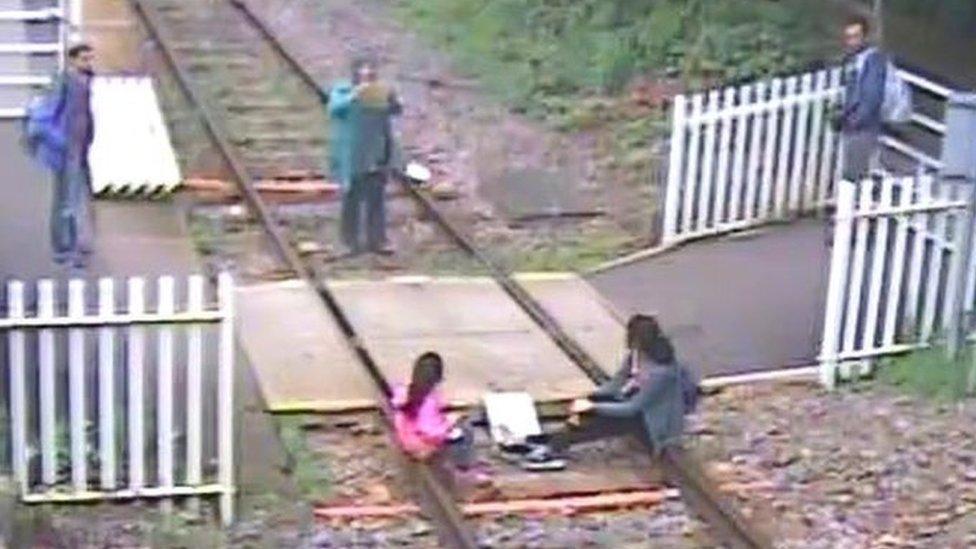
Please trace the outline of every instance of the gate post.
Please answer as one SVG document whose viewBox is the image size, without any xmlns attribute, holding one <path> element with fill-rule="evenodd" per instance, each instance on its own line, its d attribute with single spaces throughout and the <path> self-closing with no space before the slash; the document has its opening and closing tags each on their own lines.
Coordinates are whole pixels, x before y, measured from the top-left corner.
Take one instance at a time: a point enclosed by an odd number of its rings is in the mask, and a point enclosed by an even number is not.
<svg viewBox="0 0 976 549">
<path fill-rule="evenodd" d="M 833 389 L 836 383 L 843 323 L 844 306 L 848 281 L 851 242 L 856 204 L 856 186 L 852 182 L 841 180 L 837 187 L 836 219 L 831 257 L 826 309 L 820 357 L 820 383 L 829 389 Z"/>
<path fill-rule="evenodd" d="M 946 119 L 947 129 L 943 149 L 942 160 L 944 167 L 941 175 L 943 182 L 963 188 L 968 195 L 968 206 L 962 222 L 965 228 L 959 236 L 960 248 L 955 256 L 953 268 L 955 295 L 949 296 L 953 301 L 952 312 L 950 316 L 948 350 L 952 358 L 957 357 L 960 349 L 964 346 L 969 324 L 964 316 L 972 310 L 972 303 L 966 303 L 967 285 L 970 278 L 969 268 L 973 252 L 973 221 L 976 216 L 976 144 L 976 94 L 956 94 L 951 95 L 947 106 Z M 970 391 L 974 380 L 970 374 Z"/>
</svg>

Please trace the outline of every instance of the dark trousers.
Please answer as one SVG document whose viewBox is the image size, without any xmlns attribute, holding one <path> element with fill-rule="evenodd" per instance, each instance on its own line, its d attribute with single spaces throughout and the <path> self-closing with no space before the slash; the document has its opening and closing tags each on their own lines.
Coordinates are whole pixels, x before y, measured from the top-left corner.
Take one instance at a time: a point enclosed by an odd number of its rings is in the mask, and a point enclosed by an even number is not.
<svg viewBox="0 0 976 549">
<path fill-rule="evenodd" d="M 640 416 L 632 418 L 614 418 L 583 414 L 579 425 L 575 426 L 567 424 L 563 429 L 552 434 L 549 439 L 550 448 L 557 454 L 563 454 L 571 445 L 606 439 L 622 437 L 633 437 L 647 447 L 651 445 L 645 426 Z"/>
<path fill-rule="evenodd" d="M 360 251 L 362 244 L 362 212 L 365 208 L 365 242 L 368 249 L 375 252 L 386 246 L 385 191 L 386 174 L 382 171 L 355 176 L 342 198 L 341 229 L 344 244 L 352 251 Z"/>
<path fill-rule="evenodd" d="M 878 132 L 868 131 L 845 133 L 842 136 L 843 157 L 842 168 L 842 178 L 857 183 L 869 176 L 873 168 L 879 167 L 880 140 Z"/>
</svg>

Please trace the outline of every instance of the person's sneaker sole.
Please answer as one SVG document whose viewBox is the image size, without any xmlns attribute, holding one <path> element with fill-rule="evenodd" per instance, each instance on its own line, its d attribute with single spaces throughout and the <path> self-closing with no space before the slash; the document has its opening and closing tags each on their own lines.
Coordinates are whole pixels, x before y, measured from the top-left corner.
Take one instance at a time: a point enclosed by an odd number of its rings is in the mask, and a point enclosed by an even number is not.
<svg viewBox="0 0 976 549">
<path fill-rule="evenodd" d="M 558 459 L 553 459 L 542 462 L 536 462 L 522 461 L 521 466 L 524 470 L 531 471 L 556 471 L 566 469 L 566 461 Z"/>
</svg>

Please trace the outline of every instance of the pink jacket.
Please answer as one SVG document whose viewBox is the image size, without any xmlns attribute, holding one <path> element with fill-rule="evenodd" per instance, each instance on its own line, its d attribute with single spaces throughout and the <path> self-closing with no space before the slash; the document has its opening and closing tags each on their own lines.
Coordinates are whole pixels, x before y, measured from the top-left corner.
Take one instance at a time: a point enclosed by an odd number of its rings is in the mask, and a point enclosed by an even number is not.
<svg viewBox="0 0 976 549">
<path fill-rule="evenodd" d="M 398 442 L 406 452 L 415 455 L 426 455 L 442 446 L 452 428 L 444 411 L 445 407 L 441 395 L 436 388 L 430 392 L 419 407 L 415 416 L 411 417 L 400 409 L 406 402 L 408 391 L 407 386 L 401 384 L 393 388 L 392 403 L 395 409 L 394 424 Z"/>
</svg>

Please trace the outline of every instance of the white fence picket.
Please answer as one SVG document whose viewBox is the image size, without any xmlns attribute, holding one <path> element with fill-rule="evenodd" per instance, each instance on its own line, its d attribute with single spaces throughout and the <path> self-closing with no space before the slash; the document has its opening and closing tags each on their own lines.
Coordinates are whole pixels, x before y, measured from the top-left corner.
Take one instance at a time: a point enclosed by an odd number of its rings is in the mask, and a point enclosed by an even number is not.
<svg viewBox="0 0 976 549">
<path fill-rule="evenodd" d="M 712 192 L 715 185 L 715 173 L 714 156 L 716 144 L 718 117 L 721 111 L 720 96 L 717 91 L 713 91 L 708 96 L 705 126 L 704 150 L 702 156 L 701 177 L 699 187 L 699 198 L 698 209 L 696 213 L 698 231 L 706 231 L 709 227 L 709 220 L 711 216 L 711 206 Z"/>
<path fill-rule="evenodd" d="M 793 138 L 793 158 L 791 164 L 792 172 L 790 176 L 789 212 L 793 214 L 800 213 L 804 191 L 802 186 L 804 163 L 808 140 L 808 125 L 810 106 L 810 102 L 807 98 L 811 97 L 812 91 L 812 74 L 804 74 L 800 80 L 799 95 L 801 99 L 796 108 L 797 112 L 795 124 L 795 132 Z"/>
<path fill-rule="evenodd" d="M 918 315 L 919 305 L 919 300 L 921 296 L 921 280 L 926 248 L 926 233 L 929 223 L 929 214 L 925 212 L 918 212 L 914 218 L 914 227 L 912 241 L 912 256 L 909 273 L 905 316 L 906 328 L 917 335 L 920 324 Z M 928 178 L 921 178 L 917 185 L 917 202 L 924 203 L 930 200 L 932 189 L 932 181 Z"/>
<path fill-rule="evenodd" d="M 872 241 L 873 255 L 871 265 L 871 275 L 868 287 L 868 300 L 865 312 L 866 322 L 860 344 L 860 349 L 871 349 L 876 347 L 878 328 L 881 313 L 880 308 L 885 279 L 886 259 L 889 253 L 888 242 L 889 220 L 888 216 L 881 216 L 875 220 L 876 227 Z M 879 206 L 883 209 L 892 207 L 894 181 L 890 179 L 886 179 L 881 182 L 881 186 Z M 871 361 L 861 361 L 862 368 L 861 375 L 866 375 L 870 373 Z"/>
<path fill-rule="evenodd" d="M 935 326 L 936 315 L 939 309 L 938 298 L 940 294 L 944 249 L 939 242 L 933 239 L 929 243 L 929 262 L 927 272 L 928 276 L 925 282 L 926 294 L 922 316 L 921 341 L 927 341 L 932 337 Z M 941 239 L 946 234 L 947 222 L 947 214 L 943 211 L 937 211 L 932 214 L 933 224 L 932 233 Z M 933 194 L 937 199 L 941 198 L 948 199 L 952 197 L 948 188 L 942 185 L 937 185 Z"/>
<path fill-rule="evenodd" d="M 158 485 L 164 488 L 174 487 L 174 472 L 173 395 L 174 387 L 173 354 L 173 328 L 164 325 L 158 329 L 157 384 L 156 392 L 157 400 L 157 465 Z M 175 280 L 167 276 L 158 279 L 158 313 L 164 316 L 175 313 Z M 164 509 L 169 503 L 163 500 Z"/>
<path fill-rule="evenodd" d="M 127 361 L 128 397 L 127 402 L 128 434 L 128 460 L 129 466 L 128 483 L 131 490 L 137 493 L 145 486 L 145 461 L 144 386 L 145 381 L 144 364 L 145 342 L 145 327 L 138 325 L 133 325 L 128 328 L 127 340 Z M 130 315 L 141 315 L 145 309 L 145 281 L 141 278 L 128 279 L 127 298 L 128 311 Z"/>
<path fill-rule="evenodd" d="M 202 484 L 202 427 L 203 417 L 202 410 L 203 388 L 202 366 L 203 360 L 203 337 L 202 328 L 198 325 L 191 325 L 187 330 L 187 371 L 186 376 L 187 402 L 186 425 L 186 485 L 197 486 Z M 194 276 L 189 279 L 187 311 L 191 313 L 202 313 L 204 309 L 204 279 L 200 276 Z M 198 512 L 198 502 L 192 501 L 193 513 Z"/>
<path fill-rule="evenodd" d="M 681 206 L 681 197 L 683 186 L 683 174 L 685 143 L 687 124 L 686 119 L 687 101 L 684 95 L 675 96 L 672 115 L 673 119 L 673 126 L 670 147 L 668 183 L 665 200 L 664 224 L 663 233 L 665 241 L 673 240 L 678 234 L 679 211 Z"/>
<path fill-rule="evenodd" d="M 820 381 L 825 386 L 831 388 L 835 385 L 844 320 L 844 305 L 846 301 L 846 291 L 850 266 L 849 262 L 851 249 L 850 245 L 854 221 L 853 215 L 856 205 L 855 186 L 843 184 L 838 190 L 837 199 L 837 214 L 832 248 L 822 343 Z"/>
<path fill-rule="evenodd" d="M 702 118 L 703 106 L 703 99 L 701 95 L 695 95 L 692 100 L 692 112 L 691 117 L 694 122 L 691 126 L 688 147 L 686 155 L 687 161 L 687 168 L 683 187 L 684 199 L 684 208 L 682 214 L 682 230 L 691 231 L 695 226 L 694 218 L 695 210 L 695 200 L 699 186 L 699 170 L 701 131 L 699 122 Z"/>
<path fill-rule="evenodd" d="M 57 471 L 56 412 L 57 400 L 55 364 L 56 356 L 54 333 L 53 329 L 41 329 L 38 335 L 40 413 L 40 445 L 43 483 L 49 487 L 57 483 Z M 38 283 L 38 319 L 49 320 L 55 318 L 55 292 L 54 281 L 41 279 Z"/>
<path fill-rule="evenodd" d="M 813 87 L 813 92 L 817 98 L 813 103 L 810 135 L 807 140 L 808 145 L 804 180 L 805 194 L 805 207 L 810 208 L 821 206 L 825 199 L 819 192 L 817 167 L 819 166 L 821 146 L 823 142 L 823 131 L 826 111 L 829 98 L 826 94 L 828 88 L 827 71 L 819 71 L 816 75 Z"/>
<path fill-rule="evenodd" d="M 726 218 L 729 172 L 729 165 L 735 101 L 735 90 L 730 88 L 725 90 L 720 118 L 721 130 L 719 141 L 719 150 L 717 171 L 715 175 L 715 199 L 712 211 L 712 227 L 719 227 L 726 222 Z M 733 220 L 734 215 L 730 216 L 729 222 Z"/>
<path fill-rule="evenodd" d="M 99 367 L 98 371 L 99 389 L 98 395 L 100 464 L 101 468 L 101 488 L 109 491 L 116 487 L 116 457 L 115 390 L 115 329 L 111 327 L 99 328 L 98 346 Z M 104 318 L 112 317 L 115 313 L 114 281 L 109 278 L 104 278 L 99 281 L 99 315 Z"/>
<path fill-rule="evenodd" d="M 10 330 L 7 340 L 9 365 L 11 378 L 9 386 L 11 413 L 10 417 L 12 442 L 11 446 L 12 456 L 12 469 L 19 488 L 22 493 L 28 490 L 28 464 L 27 451 L 28 445 L 26 427 L 28 423 L 27 414 L 26 370 L 25 360 L 24 333 L 20 330 Z M 24 285 L 18 281 L 10 281 L 7 285 L 8 316 L 13 319 L 24 318 Z"/>
<path fill-rule="evenodd" d="M 827 202 L 834 193 L 835 182 L 839 180 L 839 171 L 841 164 L 838 154 L 834 154 L 837 147 L 837 135 L 831 124 L 825 124 L 823 135 L 823 153 L 821 157 L 819 191 L 821 204 Z M 841 81 L 841 70 L 834 69 L 829 72 L 829 88 L 837 90 L 827 105 L 828 110 L 836 109 L 842 100 L 843 96 L 843 91 L 840 85 Z"/>
<path fill-rule="evenodd" d="M 219 481 L 223 490 L 220 504 L 222 517 L 226 524 L 233 518 L 234 475 L 233 428 L 234 406 L 234 388 L 233 384 L 235 359 L 233 333 L 233 323 L 230 319 L 234 318 L 233 283 L 229 274 L 223 272 L 218 279 L 219 306 L 226 320 L 220 324 L 220 337 L 218 367 L 218 416 L 219 434 L 218 447 Z"/>
<path fill-rule="evenodd" d="M 737 96 L 737 104 L 741 107 L 735 125 L 735 151 L 733 163 L 733 170 L 731 179 L 730 202 L 728 213 L 728 219 L 730 223 L 744 218 L 746 214 L 742 213 L 744 171 L 746 164 L 746 150 L 748 136 L 747 125 L 748 117 L 744 107 L 752 100 L 752 87 L 747 85 L 739 88 Z M 733 123 L 730 118 L 729 124 Z"/>
<path fill-rule="evenodd" d="M 73 328 L 68 330 L 69 347 L 68 356 L 69 360 L 70 454 L 72 483 L 76 491 L 82 492 L 87 490 L 87 444 L 86 391 L 85 387 L 86 369 L 86 354 L 84 332 L 81 328 Z M 85 315 L 85 281 L 72 279 L 69 283 L 68 317 L 73 320 Z"/>
<path fill-rule="evenodd" d="M 747 173 L 746 204 L 744 219 L 750 221 L 756 218 L 757 206 L 760 162 L 760 149 L 763 141 L 764 117 L 758 113 L 753 114 L 748 168 Z M 760 103 L 766 100 L 767 88 L 765 82 L 759 82 L 756 86 L 755 90 L 754 103 Z"/>
<path fill-rule="evenodd" d="M 778 218 L 782 218 L 786 215 L 788 200 L 788 182 L 790 171 L 791 147 L 791 141 L 793 137 L 793 125 L 795 113 L 795 105 L 791 104 L 787 100 L 796 96 L 797 90 L 797 81 L 796 77 L 789 77 L 785 82 L 782 116 L 783 120 L 780 130 L 780 141 L 776 151 L 777 155 L 775 182 L 774 215 Z"/>
<path fill-rule="evenodd" d="M 758 210 L 758 216 L 762 219 L 768 219 L 773 210 L 774 188 L 776 184 L 775 178 L 776 148 L 779 134 L 780 118 L 782 114 L 781 105 L 781 98 L 783 83 L 782 79 L 774 79 L 771 85 L 770 102 L 773 108 L 767 112 L 765 138 L 765 148 L 763 157 L 760 199 Z"/>
<path fill-rule="evenodd" d="M 856 350 L 856 336 L 861 316 L 861 299 L 865 269 L 870 219 L 866 217 L 860 217 L 856 223 L 856 232 L 849 286 L 846 307 L 846 317 L 844 325 L 844 335 L 843 352 L 851 353 Z M 871 210 L 873 184 L 871 180 L 861 182 L 856 205 L 855 215 Z M 841 378 L 846 379 L 850 377 L 850 362 L 844 361 L 841 365 Z"/>
<path fill-rule="evenodd" d="M 909 220 L 907 216 L 899 216 L 896 221 L 897 225 L 893 250 L 891 284 L 887 297 L 888 301 L 886 309 L 883 336 L 883 346 L 888 347 L 895 343 L 896 332 L 898 324 L 898 313 L 904 301 L 902 297 L 902 291 L 906 265 L 908 258 L 906 254 L 909 231 Z M 910 177 L 900 179 L 898 207 L 907 207 L 911 205 L 915 194 L 915 179 Z"/>
</svg>

